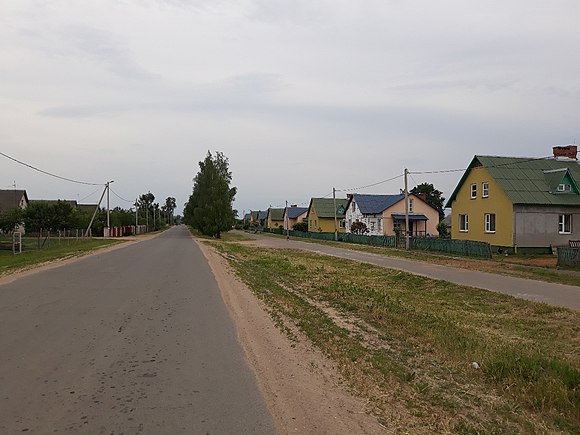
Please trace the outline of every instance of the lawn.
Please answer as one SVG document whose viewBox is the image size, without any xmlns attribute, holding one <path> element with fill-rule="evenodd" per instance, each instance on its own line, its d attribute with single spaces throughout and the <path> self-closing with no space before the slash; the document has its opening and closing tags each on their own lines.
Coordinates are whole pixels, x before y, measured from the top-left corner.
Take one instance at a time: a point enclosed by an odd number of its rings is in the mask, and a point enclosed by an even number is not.
<svg viewBox="0 0 580 435">
<path fill-rule="evenodd" d="M 267 305 L 275 322 L 292 338 L 305 337 L 338 363 L 343 377 L 355 393 L 367 398 L 370 411 L 387 427 L 414 432 L 489 433 L 580 433 L 580 313 L 482 290 L 475 289 L 370 265 L 300 251 L 261 249 L 225 241 L 209 241 L 231 264 L 239 275 Z"/>
<path fill-rule="evenodd" d="M 328 241 L 303 238 L 294 239 L 315 244 L 322 244 L 364 252 L 368 252 L 391 257 L 397 257 L 443 265 L 470 269 L 516 277 L 570 285 L 580 286 L 580 270 L 563 270 L 556 267 L 556 257 L 547 255 L 495 255 L 491 260 L 468 257 L 459 257 L 454 255 L 432 251 L 409 250 L 409 251 L 393 248 L 362 245 L 351 243 Z M 286 237 L 268 233 L 262 234 L 273 237 Z"/>
<path fill-rule="evenodd" d="M 24 250 L 21 254 L 15 255 L 10 251 L 0 250 L 0 276 L 17 270 L 23 269 L 43 263 L 60 259 L 84 255 L 89 252 L 102 247 L 118 243 L 120 241 L 107 239 L 94 239 L 82 239 L 78 240 L 74 239 L 68 240 L 53 240 L 51 243 L 40 250 L 36 249 L 36 242 L 24 243 Z"/>
</svg>

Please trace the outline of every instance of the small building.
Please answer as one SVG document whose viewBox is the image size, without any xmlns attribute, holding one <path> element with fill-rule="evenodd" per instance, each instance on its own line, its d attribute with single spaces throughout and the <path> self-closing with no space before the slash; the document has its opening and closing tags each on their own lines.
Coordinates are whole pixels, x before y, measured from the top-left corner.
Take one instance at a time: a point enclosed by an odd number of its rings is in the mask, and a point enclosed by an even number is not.
<svg viewBox="0 0 580 435">
<path fill-rule="evenodd" d="M 493 247 L 547 251 L 549 247 L 567 245 L 571 239 L 580 239 L 580 166 L 577 160 L 577 147 L 574 145 L 553 147 L 553 158 L 525 158 L 475 155 L 448 201 L 447 206 L 452 208 L 452 239 L 483 241 L 490 243 Z"/>
<path fill-rule="evenodd" d="M 293 205 L 284 209 L 284 213 L 285 229 L 293 229 L 295 224 L 299 222 L 307 222 L 308 208 L 304 207 L 300 207 Z"/>
<path fill-rule="evenodd" d="M 404 235 L 406 230 L 405 194 L 387 195 L 357 194 L 351 194 L 348 200 L 345 217 L 346 225 L 346 232 L 351 232 L 352 224 L 358 221 L 364 223 L 368 230 L 367 235 L 394 235 L 399 229 Z M 437 226 L 439 222 L 439 214 L 437 210 L 426 202 L 419 196 L 410 193 L 408 197 L 409 235 L 416 236 L 438 235 Z"/>
<path fill-rule="evenodd" d="M 14 209 L 19 208 L 23 210 L 26 209 L 30 202 L 28 198 L 26 190 L 18 190 L 15 189 L 11 190 L 0 190 L 0 213 L 9 211 Z"/>
<path fill-rule="evenodd" d="M 308 230 L 310 232 L 335 232 L 335 230 L 342 233 L 345 232 L 345 214 L 347 199 L 319 198 L 311 198 L 307 214 Z"/>
<path fill-rule="evenodd" d="M 284 208 L 269 208 L 267 212 L 266 225 L 267 228 L 273 229 L 281 227 L 284 228 Z"/>
</svg>

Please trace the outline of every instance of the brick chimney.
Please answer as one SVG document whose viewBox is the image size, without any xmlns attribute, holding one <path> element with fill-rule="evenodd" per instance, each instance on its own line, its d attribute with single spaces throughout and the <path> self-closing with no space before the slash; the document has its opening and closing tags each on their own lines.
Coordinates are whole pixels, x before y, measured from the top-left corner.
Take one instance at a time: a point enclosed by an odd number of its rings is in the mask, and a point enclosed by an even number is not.
<svg viewBox="0 0 580 435">
<path fill-rule="evenodd" d="M 564 146 L 557 146 L 553 147 L 553 155 L 555 158 L 564 157 L 572 159 L 577 160 L 577 146 L 575 145 L 568 145 Z"/>
</svg>

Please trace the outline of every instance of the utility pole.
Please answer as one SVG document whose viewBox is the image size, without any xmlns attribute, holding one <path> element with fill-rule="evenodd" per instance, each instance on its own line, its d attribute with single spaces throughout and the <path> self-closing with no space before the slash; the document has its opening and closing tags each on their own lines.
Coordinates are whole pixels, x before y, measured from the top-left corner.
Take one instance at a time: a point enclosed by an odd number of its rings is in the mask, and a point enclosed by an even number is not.
<svg viewBox="0 0 580 435">
<path fill-rule="evenodd" d="M 106 182 L 107 202 L 107 237 L 110 236 L 110 183 L 114 182 L 113 180 Z"/>
<path fill-rule="evenodd" d="M 284 212 L 285 219 L 284 223 L 286 230 L 287 241 L 288 239 L 289 241 L 289 225 L 288 206 L 288 202 L 286 199 L 285 204 L 286 206 Z"/>
<path fill-rule="evenodd" d="M 336 197 L 336 190 L 333 186 L 333 195 L 334 215 L 334 219 L 335 237 L 335 241 L 338 241 L 338 235 L 337 216 Z"/>
<path fill-rule="evenodd" d="M 138 200 L 136 197 L 135 206 L 135 235 L 137 235 L 138 229 Z"/>
<path fill-rule="evenodd" d="M 85 233 L 85 237 L 88 237 L 89 234 L 94 220 L 97 213 L 99 209 L 104 196 L 108 188 L 108 185 L 103 191 L 103 192 L 100 198 L 97 206 L 94 212 L 89 224 Z"/>
<path fill-rule="evenodd" d="M 409 250 L 409 213 L 408 190 L 408 170 L 406 167 L 404 171 L 405 194 L 405 250 Z"/>
</svg>

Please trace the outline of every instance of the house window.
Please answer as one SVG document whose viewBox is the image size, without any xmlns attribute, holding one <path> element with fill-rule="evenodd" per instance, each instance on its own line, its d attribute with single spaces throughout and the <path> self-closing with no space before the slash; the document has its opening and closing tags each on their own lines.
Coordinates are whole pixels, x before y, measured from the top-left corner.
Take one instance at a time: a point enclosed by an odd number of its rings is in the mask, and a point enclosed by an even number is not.
<svg viewBox="0 0 580 435">
<path fill-rule="evenodd" d="M 460 214 L 459 217 L 459 230 L 462 232 L 468 232 L 468 215 L 466 214 Z"/>
<path fill-rule="evenodd" d="M 559 217 L 559 234 L 571 234 L 572 232 L 572 215 L 570 214 L 560 214 Z"/>
<path fill-rule="evenodd" d="M 368 224 L 370 224 L 370 231 L 373 232 L 374 232 L 375 228 L 375 223 L 376 222 L 372 221 Z"/>
<path fill-rule="evenodd" d="M 408 210 L 409 208 L 409 213 L 413 213 L 413 199 L 409 199 L 409 205 Z"/>
<path fill-rule="evenodd" d="M 483 182 L 482 185 L 482 197 L 485 198 L 489 197 L 489 183 L 487 182 Z"/>
<path fill-rule="evenodd" d="M 557 191 L 562 192 L 570 192 L 571 190 L 571 185 L 569 184 L 559 184 L 557 190 Z"/>
<path fill-rule="evenodd" d="M 346 228 L 346 222 L 343 218 L 341 221 L 340 219 L 339 226 L 341 228 Z"/>
<path fill-rule="evenodd" d="M 471 184 L 471 199 L 475 199 L 477 196 L 477 184 Z"/>
<path fill-rule="evenodd" d="M 488 233 L 495 233 L 496 229 L 496 215 L 494 214 L 489 214 L 489 213 L 484 215 L 485 217 L 485 232 Z"/>
<path fill-rule="evenodd" d="M 356 210 L 356 204 L 353 200 L 351 208 L 352 212 L 355 212 Z"/>
</svg>

